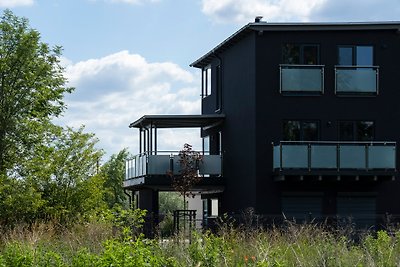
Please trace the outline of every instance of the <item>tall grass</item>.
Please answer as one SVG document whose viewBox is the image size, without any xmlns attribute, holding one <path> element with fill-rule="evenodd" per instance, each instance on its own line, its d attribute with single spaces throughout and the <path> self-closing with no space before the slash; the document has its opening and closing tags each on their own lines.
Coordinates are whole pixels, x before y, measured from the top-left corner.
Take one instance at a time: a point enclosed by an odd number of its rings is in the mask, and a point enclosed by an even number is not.
<svg viewBox="0 0 400 267">
<path fill-rule="evenodd" d="M 0 266 L 347 266 L 400 266 L 400 231 L 380 231 L 376 233 L 364 233 L 358 240 L 354 240 L 352 231 L 335 231 L 320 226 L 308 224 L 298 225 L 289 223 L 284 227 L 275 227 L 266 230 L 262 229 L 236 228 L 226 225 L 222 225 L 218 233 L 204 232 L 194 232 L 190 241 L 182 236 L 175 236 L 168 240 L 162 239 L 146 239 L 141 235 L 134 237 L 108 223 L 100 222 L 95 222 L 75 226 L 67 229 L 51 224 L 38 224 L 30 226 L 21 226 L 12 230 L 2 231 L 0 237 Z"/>
</svg>

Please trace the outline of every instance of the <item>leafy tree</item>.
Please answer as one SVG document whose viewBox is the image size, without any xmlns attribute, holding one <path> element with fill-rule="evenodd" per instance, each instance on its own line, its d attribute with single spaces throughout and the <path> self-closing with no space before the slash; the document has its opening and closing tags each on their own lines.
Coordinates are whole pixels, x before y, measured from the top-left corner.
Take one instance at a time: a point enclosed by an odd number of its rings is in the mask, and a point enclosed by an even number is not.
<svg viewBox="0 0 400 267">
<path fill-rule="evenodd" d="M 46 135 L 46 141 L 37 146 L 33 156 L 25 160 L 20 169 L 19 173 L 23 175 L 18 179 L 5 177 L 0 188 L 0 222 L 10 224 L 21 222 L 33 222 L 38 219 L 43 220 L 52 219 L 64 224 L 89 216 L 106 207 L 103 200 L 104 190 L 104 178 L 97 171 L 96 165 L 103 152 L 95 147 L 97 141 L 92 134 L 84 133 L 82 128 L 75 130 L 68 128 L 64 129 L 54 125 L 49 130 L 52 134 Z"/>
<path fill-rule="evenodd" d="M 107 162 L 102 166 L 101 170 L 102 174 L 105 178 L 105 184 L 104 182 L 105 192 L 105 200 L 109 208 L 111 208 L 117 205 L 123 206 L 127 207 L 126 202 L 126 196 L 123 189 L 122 185 L 125 178 L 125 163 L 129 156 L 129 154 L 126 149 L 122 149 L 118 154 L 113 154 Z"/>
<path fill-rule="evenodd" d="M 11 179 L 2 175 L 0 179 L 0 225 L 10 227 L 19 222 L 32 223 L 37 219 L 41 208 L 43 207 L 44 201 L 41 197 L 41 193 L 37 191 L 23 180 Z"/>
<path fill-rule="evenodd" d="M 72 92 L 72 88 L 66 87 L 66 80 L 63 75 L 63 69 L 60 64 L 61 47 L 50 48 L 48 44 L 41 42 L 39 32 L 30 28 L 27 19 L 17 17 L 11 11 L 5 10 L 0 20 L 0 174 L 15 174 L 15 169 L 27 155 L 34 153 L 36 144 L 40 144 L 46 133 L 43 126 L 49 124 L 52 118 L 61 114 L 65 107 L 63 100 L 64 94 Z"/>
<path fill-rule="evenodd" d="M 97 141 L 93 134 L 83 133 L 83 126 L 75 132 L 72 128 L 62 129 L 59 135 L 52 136 L 53 140 L 46 146 L 42 146 L 42 151 L 37 151 L 36 155 L 29 163 L 33 172 L 26 176 L 35 181 L 39 190 L 43 193 L 42 197 L 47 201 L 43 211 L 46 215 L 57 219 L 61 222 L 72 220 L 87 213 L 105 206 L 102 201 L 103 187 L 104 180 L 97 172 L 97 164 L 104 152 L 95 148 Z M 39 169 L 33 166 L 41 166 Z"/>
</svg>

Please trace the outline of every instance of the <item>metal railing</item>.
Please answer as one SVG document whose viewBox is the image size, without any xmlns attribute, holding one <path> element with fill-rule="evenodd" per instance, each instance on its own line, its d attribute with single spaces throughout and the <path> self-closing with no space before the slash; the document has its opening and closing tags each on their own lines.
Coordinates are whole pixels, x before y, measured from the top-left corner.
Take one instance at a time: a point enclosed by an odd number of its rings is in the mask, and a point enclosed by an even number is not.
<svg viewBox="0 0 400 267">
<path fill-rule="evenodd" d="M 126 161 L 126 180 L 150 175 L 165 175 L 169 173 L 174 174 L 178 174 L 180 171 L 180 158 L 177 151 L 157 151 L 157 155 L 153 152 L 147 152 L 139 154 L 130 159 Z M 199 163 L 199 175 L 222 175 L 222 155 L 207 155 L 202 155 L 202 159 Z"/>
<path fill-rule="evenodd" d="M 379 90 L 379 66 L 335 66 L 335 93 L 361 93 L 378 94 Z"/>
<path fill-rule="evenodd" d="M 277 145 L 273 145 L 273 166 L 274 170 L 297 169 L 305 169 L 310 171 L 318 169 L 335 170 L 339 171 L 342 170 L 396 170 L 396 142 L 320 142 L 290 141 L 282 141 Z"/>
<path fill-rule="evenodd" d="M 280 64 L 280 92 L 311 92 L 324 93 L 324 65 L 302 65 Z"/>
</svg>

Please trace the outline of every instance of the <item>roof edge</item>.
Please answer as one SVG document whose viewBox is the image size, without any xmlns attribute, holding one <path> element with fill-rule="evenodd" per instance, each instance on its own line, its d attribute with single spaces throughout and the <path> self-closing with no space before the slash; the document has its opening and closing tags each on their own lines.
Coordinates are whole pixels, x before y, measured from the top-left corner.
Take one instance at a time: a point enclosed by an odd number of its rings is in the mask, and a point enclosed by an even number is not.
<svg viewBox="0 0 400 267">
<path fill-rule="evenodd" d="M 225 115 L 223 114 L 200 114 L 196 115 L 145 115 L 130 124 L 129 123 L 129 128 L 142 128 L 154 123 L 154 125 L 160 122 L 165 121 L 175 122 L 186 121 L 196 121 L 201 122 L 199 121 L 216 120 L 221 120 L 225 119 Z M 190 127 L 197 127 L 196 125 Z"/>
<path fill-rule="evenodd" d="M 230 36 L 207 53 L 189 65 L 191 67 L 202 68 L 208 65 L 216 55 L 214 55 L 227 47 L 235 40 L 252 31 L 303 31 L 324 30 L 328 31 L 335 30 L 393 30 L 400 31 L 400 21 L 387 21 L 365 22 L 317 22 L 295 23 L 276 23 L 264 22 L 256 22 L 248 23 Z"/>
</svg>

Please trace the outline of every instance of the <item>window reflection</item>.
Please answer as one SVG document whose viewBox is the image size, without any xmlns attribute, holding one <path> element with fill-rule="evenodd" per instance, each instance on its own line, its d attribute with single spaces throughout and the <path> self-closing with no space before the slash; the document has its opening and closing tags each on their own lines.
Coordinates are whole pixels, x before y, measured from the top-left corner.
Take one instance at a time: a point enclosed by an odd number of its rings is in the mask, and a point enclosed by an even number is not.
<svg viewBox="0 0 400 267">
<path fill-rule="evenodd" d="M 374 122 L 372 121 L 340 121 L 339 124 L 339 140 L 344 141 L 373 141 L 374 139 Z"/>
<path fill-rule="evenodd" d="M 292 64 L 311 65 L 315 65 L 319 64 L 319 46 L 317 45 L 295 44 L 284 44 L 282 50 L 283 60 L 283 64 Z"/>
<path fill-rule="evenodd" d="M 318 122 L 314 121 L 285 121 L 283 124 L 284 135 L 283 137 L 284 141 L 315 141 L 319 139 L 319 136 L 318 129 L 319 131 Z"/>
<path fill-rule="evenodd" d="M 351 66 L 357 65 L 360 66 L 373 66 L 373 46 L 339 46 L 338 51 L 338 64 L 344 66 L 342 65 Z"/>
</svg>

